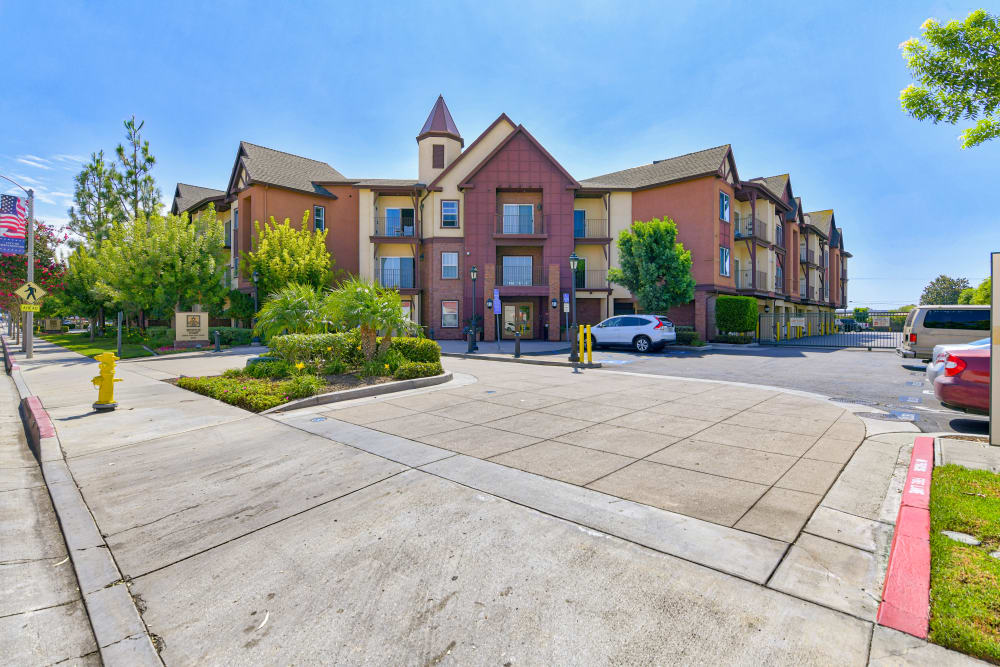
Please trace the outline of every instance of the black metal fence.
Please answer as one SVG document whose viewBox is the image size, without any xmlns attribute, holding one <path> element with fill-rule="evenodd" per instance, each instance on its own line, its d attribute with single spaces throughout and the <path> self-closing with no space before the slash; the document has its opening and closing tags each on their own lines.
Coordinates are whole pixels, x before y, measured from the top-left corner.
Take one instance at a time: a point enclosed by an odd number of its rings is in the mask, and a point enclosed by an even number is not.
<svg viewBox="0 0 1000 667">
<path fill-rule="evenodd" d="M 793 313 L 764 313 L 759 316 L 757 337 L 760 344 L 791 346 L 812 346 L 846 348 L 894 349 L 902 343 L 904 322 L 908 313 L 896 311 L 868 311 L 866 316 L 857 319 L 853 314 L 825 312 Z"/>
</svg>

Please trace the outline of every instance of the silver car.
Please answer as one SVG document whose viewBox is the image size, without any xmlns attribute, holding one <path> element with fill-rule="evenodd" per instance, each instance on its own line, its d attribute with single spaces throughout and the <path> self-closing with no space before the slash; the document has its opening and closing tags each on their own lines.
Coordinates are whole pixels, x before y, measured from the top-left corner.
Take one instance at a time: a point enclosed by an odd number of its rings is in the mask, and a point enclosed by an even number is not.
<svg viewBox="0 0 1000 667">
<path fill-rule="evenodd" d="M 925 371 L 928 382 L 933 386 L 935 379 L 944 372 L 945 359 L 950 352 L 959 350 L 986 347 L 990 347 L 990 338 L 986 337 L 969 343 L 959 344 L 939 344 L 934 347 L 930 361 L 928 363 Z"/>
<path fill-rule="evenodd" d="M 605 346 L 627 346 L 641 352 L 662 348 L 667 342 L 676 342 L 676 333 L 672 323 L 667 317 L 644 314 L 613 316 L 592 327 L 591 332 L 594 347 Z"/>
</svg>

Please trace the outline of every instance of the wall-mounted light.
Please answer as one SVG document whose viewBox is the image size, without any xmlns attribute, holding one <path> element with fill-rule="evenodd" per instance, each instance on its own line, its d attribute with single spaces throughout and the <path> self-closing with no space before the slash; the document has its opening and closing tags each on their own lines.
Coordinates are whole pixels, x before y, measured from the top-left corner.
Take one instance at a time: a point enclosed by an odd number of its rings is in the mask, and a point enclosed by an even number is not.
<svg viewBox="0 0 1000 667">
<path fill-rule="evenodd" d="M 558 301 L 556 298 L 552 298 L 551 301 L 551 307 L 554 309 L 558 307 Z"/>
</svg>

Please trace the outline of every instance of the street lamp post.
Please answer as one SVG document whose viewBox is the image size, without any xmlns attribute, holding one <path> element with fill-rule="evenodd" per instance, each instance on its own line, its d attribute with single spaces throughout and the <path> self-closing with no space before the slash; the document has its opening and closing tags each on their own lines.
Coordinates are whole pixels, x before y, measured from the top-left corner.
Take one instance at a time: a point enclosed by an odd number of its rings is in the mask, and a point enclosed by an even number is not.
<svg viewBox="0 0 1000 667">
<path fill-rule="evenodd" d="M 3 178 L 16 186 L 26 193 L 28 198 L 27 205 L 27 222 L 26 226 L 27 244 L 27 282 L 32 282 L 34 278 L 34 194 L 33 189 L 25 188 L 15 181 L 6 176 L 0 175 Z M 23 343 L 23 350 L 27 359 L 33 358 L 33 312 L 29 311 L 24 313 L 22 318 L 24 334 Z"/>
<path fill-rule="evenodd" d="M 471 322 L 472 336 L 472 343 L 470 347 L 470 351 L 478 351 L 478 333 L 476 323 L 477 311 L 476 304 L 477 300 L 476 283 L 478 272 L 477 266 L 473 265 L 470 270 L 470 276 L 472 283 L 473 294 L 472 301 L 472 318 Z"/>
<path fill-rule="evenodd" d="M 576 295 L 575 278 L 577 269 L 579 262 L 579 258 L 574 251 L 569 255 L 569 263 L 571 270 L 571 320 L 570 331 L 572 338 L 571 352 L 569 361 L 574 363 L 579 361 L 578 339 L 578 329 L 576 311 Z"/>
<path fill-rule="evenodd" d="M 259 274 L 257 270 L 254 270 L 251 276 L 254 287 L 253 289 L 254 293 L 254 316 L 251 321 L 252 330 L 256 325 L 257 313 L 259 309 L 258 296 L 258 288 Z M 259 345 L 260 340 L 258 336 L 254 335 L 251 342 Z"/>
</svg>

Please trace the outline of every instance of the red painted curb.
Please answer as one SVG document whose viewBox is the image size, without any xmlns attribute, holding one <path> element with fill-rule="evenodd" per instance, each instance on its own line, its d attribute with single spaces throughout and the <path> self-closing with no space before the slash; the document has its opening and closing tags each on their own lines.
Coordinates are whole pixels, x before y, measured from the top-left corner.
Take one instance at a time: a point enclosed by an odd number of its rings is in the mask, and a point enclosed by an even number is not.
<svg viewBox="0 0 1000 667">
<path fill-rule="evenodd" d="M 928 636 L 930 567 L 929 533 L 930 529 L 929 506 L 934 440 L 929 437 L 919 437 L 915 440 L 894 533 L 881 603 L 877 615 L 877 623 L 924 639 Z"/>
<path fill-rule="evenodd" d="M 26 408 L 31 414 L 31 418 L 37 426 L 40 438 L 54 437 L 56 433 L 54 427 L 48 414 L 37 396 L 30 396 L 25 399 Z"/>
</svg>

